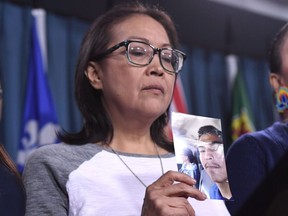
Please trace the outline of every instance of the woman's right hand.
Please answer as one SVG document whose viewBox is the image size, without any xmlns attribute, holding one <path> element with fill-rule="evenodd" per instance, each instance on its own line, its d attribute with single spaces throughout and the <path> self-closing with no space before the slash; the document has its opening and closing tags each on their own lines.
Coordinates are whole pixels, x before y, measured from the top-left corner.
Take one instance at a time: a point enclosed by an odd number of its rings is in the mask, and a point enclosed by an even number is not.
<svg viewBox="0 0 288 216">
<path fill-rule="evenodd" d="M 177 215 L 194 216 L 195 212 L 193 208 L 188 201 L 188 197 L 194 198 L 198 200 L 206 200 L 206 195 L 201 192 L 197 189 L 193 187 L 196 183 L 194 179 L 187 175 L 176 171 L 168 171 L 156 181 L 147 187 L 143 205 L 142 210 L 141 216 L 160 216 Z"/>
</svg>

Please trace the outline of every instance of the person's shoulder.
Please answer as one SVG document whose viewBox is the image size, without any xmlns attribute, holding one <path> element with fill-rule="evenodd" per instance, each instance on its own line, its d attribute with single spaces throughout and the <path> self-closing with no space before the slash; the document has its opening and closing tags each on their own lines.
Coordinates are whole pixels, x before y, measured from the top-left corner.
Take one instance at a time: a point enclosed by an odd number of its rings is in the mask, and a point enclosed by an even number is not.
<svg viewBox="0 0 288 216">
<path fill-rule="evenodd" d="M 68 155 L 70 151 L 72 151 L 73 146 L 72 145 L 68 145 L 63 143 L 59 143 L 57 144 L 49 144 L 42 146 L 38 148 L 33 152 L 29 158 L 30 159 L 44 159 L 48 157 L 48 158 L 52 156 L 55 157 L 59 155 L 64 154 L 64 152 L 67 152 Z"/>
<path fill-rule="evenodd" d="M 283 142 L 287 143 L 286 140 L 287 140 L 288 136 L 288 124 L 287 122 L 283 122 L 277 121 L 279 122 L 276 122 L 271 126 L 265 130 L 267 134 L 275 139 L 275 137 L 278 138 L 283 138 L 285 141 Z"/>
<path fill-rule="evenodd" d="M 248 151 L 249 152 L 259 152 L 259 153 L 263 152 L 261 145 L 263 144 L 263 138 L 266 136 L 263 134 L 267 133 L 263 130 L 260 131 L 252 132 L 241 135 L 238 139 L 233 142 L 229 147 L 227 151 L 226 158 L 228 161 L 231 160 L 235 160 L 235 156 L 242 155 L 243 159 L 244 159 L 243 155 L 246 155 Z"/>
<path fill-rule="evenodd" d="M 100 147 L 98 145 L 94 144 L 73 145 L 69 144 L 61 143 L 57 143 L 59 144 L 51 144 L 45 145 L 37 149 L 33 152 L 29 158 L 27 163 L 38 163 L 36 162 L 45 163 L 49 163 L 53 160 L 53 163 L 61 163 L 64 161 L 73 161 L 77 160 L 78 157 L 80 161 L 81 160 L 85 160 L 90 158 L 95 154 L 100 151 Z"/>
<path fill-rule="evenodd" d="M 236 149 L 234 148 L 241 149 L 246 149 L 250 147 L 253 147 L 254 145 L 258 145 L 259 141 L 259 137 L 261 137 L 263 131 L 256 131 L 258 132 L 253 132 L 244 134 L 242 135 L 232 143 L 228 150 L 229 151 L 231 151 L 231 149 Z"/>
<path fill-rule="evenodd" d="M 39 148 L 32 153 L 25 164 L 24 171 L 24 180 L 28 176 L 35 175 L 35 173 L 42 173 L 52 172 L 55 174 L 57 173 L 58 176 L 67 176 L 84 162 L 91 159 L 92 157 L 103 149 L 102 147 L 96 144 L 71 145 L 69 144 L 60 143 L 58 144 L 50 144 Z"/>
<path fill-rule="evenodd" d="M 98 145 L 96 144 L 86 143 L 88 144 L 75 145 L 63 143 L 58 143 L 56 144 L 49 144 L 42 146 L 35 150 L 36 151 L 32 154 L 59 154 L 73 152 L 86 151 L 90 151 L 98 147 Z"/>
<path fill-rule="evenodd" d="M 240 137 L 235 143 L 239 143 L 243 144 L 243 142 L 250 143 L 254 143 L 261 144 L 265 143 L 265 146 L 273 145 L 271 146 L 277 145 L 277 141 L 284 138 L 286 141 L 288 137 L 288 125 L 287 123 L 277 122 L 279 121 L 275 122 L 270 126 L 262 130 L 257 131 L 245 134 Z"/>
<path fill-rule="evenodd" d="M 275 122 L 274 124 L 262 130 L 244 134 L 231 144 L 227 151 L 227 159 L 231 158 L 236 154 L 247 153 L 248 151 L 256 154 L 267 155 L 276 155 L 280 154 L 283 150 L 282 143 L 287 143 L 283 145 L 287 145 L 288 134 L 286 130 L 286 136 L 281 131 L 285 130 L 285 126 L 279 122 Z M 287 131 L 287 124 L 286 129 Z"/>
<path fill-rule="evenodd" d="M 276 121 L 270 126 L 262 130 L 257 131 L 250 133 L 242 135 L 245 136 L 243 137 L 248 136 L 252 137 L 257 140 L 263 140 L 263 139 L 267 141 L 267 140 L 274 141 L 275 137 L 280 136 L 278 135 L 283 135 L 283 132 L 286 132 L 286 138 L 288 135 L 287 131 L 288 129 L 288 124 L 280 121 Z"/>
<path fill-rule="evenodd" d="M 274 141 L 273 136 L 272 138 L 271 133 L 268 132 L 272 130 L 271 129 L 275 127 L 275 124 L 273 124 L 273 125 L 267 128 L 257 131 L 247 133 L 242 135 L 236 140 L 232 143 L 231 147 L 235 147 L 234 148 L 239 146 L 239 148 L 248 148 L 253 146 L 254 145 L 261 145 L 262 143 L 266 143 L 267 146 L 269 142 L 270 143 L 273 143 Z"/>
<path fill-rule="evenodd" d="M 287 131 L 288 127 L 288 123 L 286 122 L 281 121 L 277 121 L 273 123 L 268 129 L 271 129 L 269 130 L 274 129 L 278 130 L 281 129 L 286 129 Z"/>
</svg>

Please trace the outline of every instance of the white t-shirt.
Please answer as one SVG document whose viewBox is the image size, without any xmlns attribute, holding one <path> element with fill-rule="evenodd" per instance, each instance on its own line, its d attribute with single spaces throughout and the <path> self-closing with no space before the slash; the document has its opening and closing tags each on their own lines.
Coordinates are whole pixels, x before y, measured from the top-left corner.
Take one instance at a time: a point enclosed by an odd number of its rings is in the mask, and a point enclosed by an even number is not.
<svg viewBox="0 0 288 216">
<path fill-rule="evenodd" d="M 106 150 L 102 150 L 91 158 L 83 163 L 76 169 L 70 173 L 66 186 L 69 198 L 69 216 L 90 216 L 100 215 L 135 216 L 140 215 L 146 188 L 140 182 L 114 153 Z M 145 185 L 149 185 L 158 179 L 162 174 L 160 159 L 156 156 L 139 155 L 119 153 L 120 156 L 133 172 L 143 181 Z M 214 200 L 198 201 L 192 198 L 188 198 L 196 213 L 196 216 L 225 216 L 229 214 L 223 201 L 219 200 Z M 165 156 L 161 156 L 164 172 L 171 170 L 177 170 L 176 158 L 170 153 Z"/>
</svg>

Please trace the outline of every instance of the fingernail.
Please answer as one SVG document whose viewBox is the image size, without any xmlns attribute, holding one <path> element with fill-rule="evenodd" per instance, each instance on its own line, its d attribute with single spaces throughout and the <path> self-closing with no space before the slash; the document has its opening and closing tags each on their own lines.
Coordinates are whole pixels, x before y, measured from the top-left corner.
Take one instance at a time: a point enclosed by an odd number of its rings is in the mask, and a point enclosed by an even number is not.
<svg viewBox="0 0 288 216">
<path fill-rule="evenodd" d="M 191 177 L 191 178 L 193 182 L 193 184 L 196 184 L 197 182 L 195 179 Z"/>
<path fill-rule="evenodd" d="M 203 198 L 205 198 L 206 200 L 207 196 L 206 194 L 202 192 Z"/>
</svg>

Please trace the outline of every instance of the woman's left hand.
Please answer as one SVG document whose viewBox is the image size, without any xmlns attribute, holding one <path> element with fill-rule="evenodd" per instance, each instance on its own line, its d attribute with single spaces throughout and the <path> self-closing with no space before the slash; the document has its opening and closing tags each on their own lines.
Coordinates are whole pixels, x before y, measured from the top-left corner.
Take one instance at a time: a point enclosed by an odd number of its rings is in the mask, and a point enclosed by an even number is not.
<svg viewBox="0 0 288 216">
<path fill-rule="evenodd" d="M 206 200 L 206 195 L 201 192 L 197 189 L 192 186 L 196 184 L 196 181 L 188 175 L 175 171 L 168 171 L 156 181 L 147 187 L 143 205 L 142 208 L 142 216 L 152 216 L 156 215 L 159 216 L 178 215 L 195 216 L 195 212 L 193 208 L 190 204 L 187 199 L 188 197 L 192 197 L 198 200 Z"/>
</svg>

